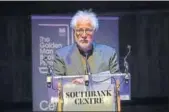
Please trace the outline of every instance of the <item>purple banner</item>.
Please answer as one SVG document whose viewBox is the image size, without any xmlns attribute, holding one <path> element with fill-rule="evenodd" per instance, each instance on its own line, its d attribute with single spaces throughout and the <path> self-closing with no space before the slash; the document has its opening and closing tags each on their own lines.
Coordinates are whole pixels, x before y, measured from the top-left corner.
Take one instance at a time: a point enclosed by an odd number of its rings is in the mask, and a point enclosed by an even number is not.
<svg viewBox="0 0 169 112">
<path fill-rule="evenodd" d="M 43 61 L 44 57 L 47 57 L 48 62 L 51 66 L 53 65 L 53 61 L 55 50 L 74 43 L 73 32 L 71 28 L 70 29 L 70 24 L 71 16 L 32 16 L 32 77 L 33 85 L 32 83 L 33 93 L 33 110 L 36 111 L 41 111 L 43 106 L 44 108 L 48 108 L 50 104 L 49 105 L 48 98 L 48 90 L 46 82 L 47 64 Z M 115 48 L 117 52 L 118 56 L 119 55 L 119 51 L 118 30 L 118 17 L 99 17 L 99 29 L 94 36 L 96 42 L 105 44 Z"/>
</svg>

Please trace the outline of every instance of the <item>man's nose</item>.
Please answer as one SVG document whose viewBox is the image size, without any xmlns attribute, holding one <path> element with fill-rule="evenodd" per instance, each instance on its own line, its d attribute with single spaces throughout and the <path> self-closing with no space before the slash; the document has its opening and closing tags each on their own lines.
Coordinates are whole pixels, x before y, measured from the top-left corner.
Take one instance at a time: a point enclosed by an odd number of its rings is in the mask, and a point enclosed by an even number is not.
<svg viewBox="0 0 169 112">
<path fill-rule="evenodd" d="M 82 35 L 82 38 L 86 38 L 87 36 L 85 30 Z"/>
</svg>

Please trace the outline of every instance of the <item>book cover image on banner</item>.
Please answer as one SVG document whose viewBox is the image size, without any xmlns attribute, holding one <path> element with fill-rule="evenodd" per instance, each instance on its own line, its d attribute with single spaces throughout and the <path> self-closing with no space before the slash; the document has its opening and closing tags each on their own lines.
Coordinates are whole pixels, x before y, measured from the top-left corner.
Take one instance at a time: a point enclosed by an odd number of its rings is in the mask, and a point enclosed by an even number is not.
<svg viewBox="0 0 169 112">
<path fill-rule="evenodd" d="M 40 16 L 32 15 L 31 20 L 32 18 L 32 79 L 33 85 L 32 83 L 33 103 L 33 110 L 36 111 L 49 110 L 50 105 L 48 95 L 48 90 L 46 80 L 47 69 L 47 65 L 44 60 L 44 58 L 48 60 L 48 64 L 51 66 L 53 65 L 53 61 L 55 52 L 55 50 L 72 44 L 74 43 L 73 31 L 70 27 L 71 16 Z M 118 22 L 118 17 L 112 17 L 108 16 L 110 17 L 98 17 L 99 19 L 99 28 L 97 32 L 95 33 L 94 38 L 96 42 L 110 46 L 116 49 L 117 54 L 119 57 L 119 43 Z"/>
</svg>

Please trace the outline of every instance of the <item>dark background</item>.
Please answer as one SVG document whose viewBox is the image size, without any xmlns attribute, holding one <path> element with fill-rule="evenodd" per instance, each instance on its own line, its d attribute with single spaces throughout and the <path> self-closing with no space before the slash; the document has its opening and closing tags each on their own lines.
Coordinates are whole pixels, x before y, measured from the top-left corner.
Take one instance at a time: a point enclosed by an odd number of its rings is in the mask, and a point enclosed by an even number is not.
<svg viewBox="0 0 169 112">
<path fill-rule="evenodd" d="M 128 102 L 122 102 L 122 110 L 129 112 L 151 112 L 168 112 L 168 101 L 169 91 L 168 87 L 169 83 L 169 17 L 169 2 L 0 2 L 0 49 L 1 53 L 0 58 L 0 89 L 1 87 L 0 95 L 1 107 L 5 107 L 3 109 L 14 111 L 14 110 L 19 111 L 27 111 L 31 110 L 32 106 L 32 94 L 31 63 L 31 22 L 30 15 L 33 14 L 64 14 L 74 14 L 77 10 L 81 9 L 85 9 L 92 8 L 94 12 L 103 15 L 112 15 L 120 17 L 119 22 L 119 29 L 120 63 L 122 68 L 122 60 L 127 52 L 126 46 L 129 44 L 132 46 L 132 53 L 128 59 L 130 66 L 130 70 L 132 77 L 132 100 Z"/>
</svg>

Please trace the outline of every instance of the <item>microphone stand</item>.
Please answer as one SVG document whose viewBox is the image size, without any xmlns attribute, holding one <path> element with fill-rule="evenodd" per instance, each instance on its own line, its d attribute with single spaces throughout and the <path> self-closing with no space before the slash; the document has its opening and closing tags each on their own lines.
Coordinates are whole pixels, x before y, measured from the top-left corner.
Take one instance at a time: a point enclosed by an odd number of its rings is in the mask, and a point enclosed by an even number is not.
<svg viewBox="0 0 169 112">
<path fill-rule="evenodd" d="M 62 83 L 62 79 L 60 79 L 57 84 L 58 84 L 58 89 L 59 87 L 58 93 L 58 97 L 57 110 L 59 112 L 63 111 L 63 106 L 64 102 L 63 97 L 63 92 Z"/>
<path fill-rule="evenodd" d="M 116 91 L 116 110 L 119 112 L 121 111 L 121 106 L 120 93 L 120 81 L 118 80 L 116 80 L 115 84 L 116 82 L 115 86 L 117 87 L 115 87 L 116 89 L 115 93 Z"/>
<path fill-rule="evenodd" d="M 58 81 L 57 86 L 58 88 L 55 89 L 53 86 L 52 75 L 53 71 L 52 73 L 52 68 L 51 67 L 48 63 L 46 59 L 46 57 L 43 59 L 44 61 L 47 65 L 48 70 L 47 77 L 47 87 L 50 88 L 52 87 L 53 90 L 57 90 L 58 94 L 57 110 L 58 112 L 63 111 L 63 96 L 62 91 L 63 93 L 62 84 L 62 79 Z"/>
<path fill-rule="evenodd" d="M 117 80 L 114 78 L 113 78 L 115 82 L 115 86 L 116 100 L 116 110 L 119 112 L 121 111 L 121 106 L 120 91 L 120 86 L 123 81 L 120 83 L 120 82 L 117 78 Z M 127 84 L 129 79 L 130 78 L 129 73 L 129 65 L 127 61 L 127 57 L 128 57 L 131 51 L 131 47 L 129 44 L 127 47 L 129 50 L 127 54 L 124 59 L 124 66 L 125 68 L 124 73 L 126 73 L 125 78 L 124 79 Z"/>
<path fill-rule="evenodd" d="M 128 52 L 124 59 L 124 66 L 125 68 L 124 73 L 126 73 L 125 78 L 125 83 L 128 83 L 129 77 L 130 79 L 129 72 L 129 65 L 127 61 L 127 57 L 128 57 L 131 51 L 131 46 L 129 45 L 126 47 L 128 48 Z"/>
<path fill-rule="evenodd" d="M 48 64 L 46 56 L 43 60 L 47 65 L 47 78 L 46 76 L 47 86 L 49 88 L 51 88 L 51 86 L 54 87 L 52 85 L 54 84 L 51 84 L 52 80 L 52 73 L 51 66 Z"/>
</svg>

